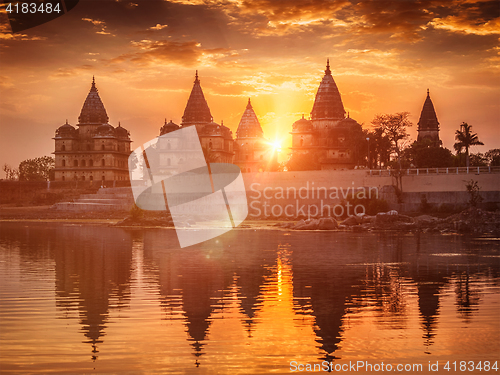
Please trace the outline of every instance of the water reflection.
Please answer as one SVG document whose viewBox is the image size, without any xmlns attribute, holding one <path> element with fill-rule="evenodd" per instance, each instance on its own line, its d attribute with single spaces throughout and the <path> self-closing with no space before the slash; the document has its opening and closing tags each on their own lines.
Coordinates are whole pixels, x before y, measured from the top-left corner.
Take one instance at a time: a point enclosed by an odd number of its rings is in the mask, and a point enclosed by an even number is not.
<svg viewBox="0 0 500 375">
<path fill-rule="evenodd" d="M 92 346 L 92 359 L 97 360 L 98 344 L 102 343 L 109 314 L 111 308 L 119 309 L 129 305 L 130 299 L 130 286 L 132 251 L 130 236 L 123 231 L 99 227 L 74 227 L 56 227 L 54 234 L 53 256 L 55 260 L 56 290 L 56 304 L 65 317 L 70 318 L 73 310 L 77 309 L 80 318 L 81 330 L 86 338 L 85 342 Z"/>
<path fill-rule="evenodd" d="M 162 327 L 164 335 L 157 351 L 175 338 L 175 346 L 187 345 L 186 357 L 179 366 L 208 366 L 220 360 L 229 361 L 257 356 L 257 373 L 290 360 L 291 353 L 302 354 L 312 360 L 340 361 L 370 354 L 364 347 L 377 345 L 376 355 L 405 358 L 408 344 L 415 359 L 426 353 L 449 353 L 451 349 L 438 342 L 439 337 L 449 336 L 456 327 L 445 327 L 439 322 L 454 318 L 442 305 L 451 295 L 455 313 L 466 327 L 473 324 L 476 317 L 481 316 L 486 296 L 493 296 L 498 303 L 500 272 L 499 242 L 429 235 L 408 235 L 263 231 L 243 230 L 230 232 L 216 239 L 185 249 L 179 249 L 173 230 L 126 230 L 95 226 L 23 225 L 2 223 L 0 227 L 1 267 L 5 278 L 17 266 L 24 277 L 53 275 L 55 289 L 52 298 L 55 302 L 57 318 L 70 321 L 77 320 L 91 359 L 94 363 L 104 351 L 106 340 L 122 347 L 119 358 L 133 355 L 128 347 L 149 340 L 154 321 L 145 317 L 154 316 L 155 304 L 161 309 L 161 319 L 173 323 Z M 488 323 L 498 319 L 488 303 L 484 323 L 476 329 L 498 335 L 499 327 Z M 9 288 L 17 289 L 12 281 L 2 294 L 8 303 L 1 310 L 2 318 L 11 316 Z M 487 351 L 496 351 L 478 336 L 470 341 Z M 137 330 L 142 333 L 117 344 L 111 337 L 128 338 L 124 332 Z M 171 336 L 172 326 L 183 326 L 184 337 Z M 383 341 L 387 331 L 404 332 L 406 339 L 392 335 L 390 340 Z M 128 323 L 115 311 L 123 311 L 137 319 Z M 214 330 L 216 322 L 224 322 L 231 330 Z M 110 329 L 116 322 L 123 325 L 123 331 Z M 270 336 L 263 342 L 254 338 L 266 333 Z M 57 325 L 50 321 L 50 310 L 46 306 L 47 324 Z M 282 327 L 281 335 L 274 335 L 277 323 Z M 17 309 L 30 308 L 20 304 Z M 7 332 L 2 339 L 11 337 Z"/>
</svg>

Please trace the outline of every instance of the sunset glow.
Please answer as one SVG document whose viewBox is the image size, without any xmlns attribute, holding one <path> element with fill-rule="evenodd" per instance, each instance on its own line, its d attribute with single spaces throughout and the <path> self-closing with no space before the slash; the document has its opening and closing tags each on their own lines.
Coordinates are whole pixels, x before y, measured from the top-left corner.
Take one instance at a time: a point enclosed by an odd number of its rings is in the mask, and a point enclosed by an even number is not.
<svg viewBox="0 0 500 375">
<path fill-rule="evenodd" d="M 452 149 L 455 131 L 463 121 L 472 124 L 485 145 L 477 147 L 471 152 L 485 151 L 499 146 L 499 52 L 498 3 L 466 0 L 433 2 L 424 7 L 419 2 L 339 1 L 321 1 L 307 2 L 261 0 L 249 2 L 225 1 L 102 1 L 96 7 L 94 2 L 82 1 L 66 15 L 44 24 L 12 35 L 5 12 L 1 14 L 0 55 L 3 70 L 0 75 L 1 113 L 1 160 L 15 166 L 24 159 L 52 154 L 54 131 L 66 121 L 75 126 L 93 75 L 112 125 L 120 124 L 130 130 L 133 145 L 141 145 L 156 135 L 165 118 L 179 124 L 191 89 L 195 70 L 199 71 L 201 83 L 215 122 L 221 122 L 235 132 L 249 96 L 267 139 L 281 139 L 281 159 L 288 157 L 291 125 L 303 115 L 308 116 L 328 58 L 346 110 L 351 117 L 368 128 L 375 114 L 408 111 L 412 122 L 416 123 L 429 87 L 435 105 L 444 146 Z M 417 126 L 410 129 L 412 139 L 416 139 Z"/>
</svg>

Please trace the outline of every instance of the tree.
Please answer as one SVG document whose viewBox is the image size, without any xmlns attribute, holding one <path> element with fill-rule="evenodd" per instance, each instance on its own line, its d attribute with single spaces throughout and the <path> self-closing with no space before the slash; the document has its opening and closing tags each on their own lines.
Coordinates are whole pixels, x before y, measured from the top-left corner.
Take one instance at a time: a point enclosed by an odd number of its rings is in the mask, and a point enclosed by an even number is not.
<svg viewBox="0 0 500 375">
<path fill-rule="evenodd" d="M 388 165 L 390 160 L 391 148 L 391 142 L 388 137 L 389 136 L 383 134 L 382 129 L 376 129 L 367 133 L 366 138 L 369 138 L 369 145 L 367 143 L 367 149 L 369 147 L 369 154 L 370 159 L 368 163 L 368 166 L 376 168 L 381 168 L 383 164 L 386 168 Z"/>
<path fill-rule="evenodd" d="M 398 200 L 401 201 L 402 185 L 402 165 L 401 161 L 402 151 L 405 144 L 409 137 L 407 130 L 407 128 L 413 125 L 408 119 L 409 115 L 407 111 L 394 114 L 390 114 L 378 115 L 371 121 L 376 131 L 380 131 L 382 135 L 387 137 L 390 142 L 390 150 L 395 153 L 396 153 L 398 162 L 398 167 L 393 175 L 396 180 L 396 191 L 398 196 Z"/>
<path fill-rule="evenodd" d="M 50 178 L 55 165 L 55 161 L 53 157 L 46 156 L 33 159 L 29 159 L 22 161 L 19 165 L 19 180 L 24 181 L 48 181 Z"/>
<path fill-rule="evenodd" d="M 472 133 L 472 125 L 467 124 L 464 121 L 461 125 L 461 130 L 457 130 L 455 133 L 455 137 L 456 143 L 454 144 L 454 148 L 457 154 L 461 154 L 462 150 L 465 150 L 466 160 L 466 167 L 469 167 L 470 163 L 469 156 L 469 147 L 476 145 L 483 145 L 485 144 L 479 141 L 477 133 Z"/>
<path fill-rule="evenodd" d="M 480 153 L 475 153 L 477 154 L 470 154 L 470 166 L 477 167 L 483 166 L 487 166 L 488 164 L 488 160 L 484 154 Z"/>
<path fill-rule="evenodd" d="M 8 164 L 5 163 L 3 167 L 3 171 L 5 172 L 6 179 L 9 180 L 17 180 L 19 176 L 19 172 L 18 170 L 13 168 Z"/>
<path fill-rule="evenodd" d="M 400 112 L 402 113 L 378 115 L 372 120 L 372 124 L 375 129 L 380 131 L 382 135 L 387 137 L 391 143 L 391 151 L 397 154 L 399 169 L 401 169 L 401 159 L 402 151 L 405 141 L 407 141 L 409 137 L 407 130 L 407 128 L 412 126 L 413 124 L 408 120 L 409 114 L 408 112 Z"/>
<path fill-rule="evenodd" d="M 435 145 L 435 143 L 427 139 L 416 141 L 408 148 L 405 151 L 406 156 L 415 167 L 420 168 L 444 168 L 453 166 L 454 160 L 452 152 L 448 149 Z"/>
<path fill-rule="evenodd" d="M 492 149 L 488 151 L 487 151 L 484 155 L 488 161 L 488 165 L 491 166 L 500 166 L 500 149 Z"/>
</svg>

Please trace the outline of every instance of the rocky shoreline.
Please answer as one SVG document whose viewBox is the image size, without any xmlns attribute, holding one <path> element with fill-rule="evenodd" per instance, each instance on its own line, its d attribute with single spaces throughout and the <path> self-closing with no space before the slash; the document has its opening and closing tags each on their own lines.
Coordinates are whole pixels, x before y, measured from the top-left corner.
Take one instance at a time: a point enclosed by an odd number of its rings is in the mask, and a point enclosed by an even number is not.
<svg viewBox="0 0 500 375">
<path fill-rule="evenodd" d="M 322 230 L 355 231 L 359 232 L 378 231 L 425 232 L 433 233 L 452 234 L 491 235 L 500 236 L 500 211 L 491 212 L 475 208 L 470 208 L 459 213 L 444 217 L 439 217 L 428 215 L 409 216 L 393 211 L 379 213 L 373 216 L 365 215 L 351 216 L 342 220 L 329 217 L 295 220 L 247 220 L 237 228 L 259 228 L 293 230 Z M 174 224 L 169 212 L 122 211 L 94 212 L 79 213 L 75 212 L 54 211 L 47 207 L 38 207 L 0 207 L 0 221 L 75 222 L 101 224 L 122 227 L 162 227 L 173 228 Z M 196 219 L 187 219 L 181 225 L 188 227 L 196 225 Z"/>
<path fill-rule="evenodd" d="M 500 212 L 490 212 L 475 208 L 470 208 L 459 213 L 444 218 L 440 218 L 428 215 L 423 215 L 412 217 L 393 211 L 378 214 L 374 216 L 363 215 L 351 216 L 344 220 L 339 222 L 332 218 L 325 218 L 302 220 L 295 222 L 283 222 L 275 224 L 276 227 L 294 230 L 330 230 L 334 229 L 359 231 L 360 232 L 379 230 L 408 231 L 416 231 L 447 234 L 448 233 L 467 234 L 482 235 L 486 234 L 493 235 L 500 235 Z"/>
</svg>

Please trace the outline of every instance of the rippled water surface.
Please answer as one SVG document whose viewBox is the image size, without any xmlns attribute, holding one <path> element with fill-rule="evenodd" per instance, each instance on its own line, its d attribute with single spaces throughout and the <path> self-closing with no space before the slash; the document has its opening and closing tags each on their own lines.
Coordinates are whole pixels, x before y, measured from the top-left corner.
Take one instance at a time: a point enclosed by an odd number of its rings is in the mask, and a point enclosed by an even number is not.
<svg viewBox="0 0 500 375">
<path fill-rule="evenodd" d="M 439 373 L 453 373 L 442 368 L 447 361 L 495 362 L 500 356 L 500 239 L 470 239 L 456 236 L 321 232 L 291 232 L 267 230 L 235 230 L 198 246 L 180 250 L 174 231 L 166 229 L 125 230 L 116 228 L 57 224 L 26 224 L 0 223 L 0 369 L 6 373 L 58 372 L 63 373 L 224 373 L 237 374 L 290 373 L 291 364 L 320 364 L 325 360 L 333 365 L 359 361 L 372 363 L 421 364 L 425 374 L 429 363 L 439 362 Z"/>
</svg>

